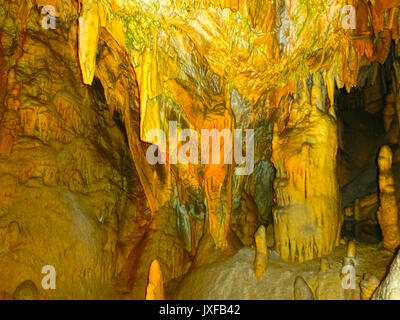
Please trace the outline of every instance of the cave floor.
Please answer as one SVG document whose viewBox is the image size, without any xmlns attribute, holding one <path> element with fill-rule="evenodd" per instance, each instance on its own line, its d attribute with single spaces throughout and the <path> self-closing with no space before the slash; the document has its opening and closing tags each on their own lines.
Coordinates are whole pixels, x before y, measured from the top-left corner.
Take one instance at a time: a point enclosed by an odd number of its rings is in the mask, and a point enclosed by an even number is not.
<svg viewBox="0 0 400 320">
<path fill-rule="evenodd" d="M 341 274 L 343 264 L 343 258 L 346 253 L 346 245 L 340 245 L 327 258 L 329 268 L 325 271 L 320 271 L 320 260 L 318 259 L 301 264 L 290 264 L 283 261 L 275 251 L 271 252 L 267 271 L 261 279 L 257 280 L 254 275 L 253 266 L 255 251 L 249 248 L 244 248 L 227 260 L 198 268 L 191 271 L 179 281 L 170 281 L 166 286 L 166 298 L 173 300 L 195 300 L 199 299 L 206 300 L 293 300 L 293 285 L 297 276 L 302 276 L 308 284 L 317 300 L 360 300 L 360 294 L 359 284 L 366 272 L 373 274 L 382 281 L 393 258 L 393 253 L 384 250 L 377 245 L 358 244 L 355 261 L 356 279 L 356 290 L 343 290 Z"/>
</svg>

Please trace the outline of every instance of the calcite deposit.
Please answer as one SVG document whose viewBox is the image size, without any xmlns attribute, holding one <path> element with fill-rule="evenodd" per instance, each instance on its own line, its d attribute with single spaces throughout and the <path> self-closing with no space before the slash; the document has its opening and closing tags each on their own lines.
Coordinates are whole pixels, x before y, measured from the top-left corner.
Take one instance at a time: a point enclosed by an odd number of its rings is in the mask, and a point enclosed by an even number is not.
<svg viewBox="0 0 400 320">
<path fill-rule="evenodd" d="M 255 235 L 256 253 L 254 263 L 254 273 L 256 278 L 259 279 L 263 276 L 267 269 L 269 256 L 270 253 L 267 247 L 266 234 L 265 228 L 264 226 L 260 226 Z"/>
<path fill-rule="evenodd" d="M 0 299 L 294 299 L 298 300 L 396 298 L 398 257 L 389 268 L 400 242 L 399 220 L 400 180 L 400 0 L 391 0 L 31 0 L 0 0 Z M 354 290 L 342 287 L 343 263 L 352 268 Z M 55 285 L 43 287 L 43 277 Z"/>
<path fill-rule="evenodd" d="M 379 286 L 374 293 L 372 297 L 373 300 L 400 300 L 400 281 L 399 283 L 400 274 L 399 255 L 397 255 L 394 261 L 391 266 L 388 274 L 384 280 Z"/>
<path fill-rule="evenodd" d="M 379 168 L 379 178 L 380 200 L 380 206 L 377 213 L 379 222 L 383 236 L 383 246 L 389 250 L 395 250 L 400 244 L 400 231 L 398 211 L 395 194 L 393 173 L 391 169 L 392 163 L 392 150 L 387 146 L 383 146 L 379 154 L 378 160 Z"/>
<path fill-rule="evenodd" d="M 151 264 L 150 266 L 148 279 L 148 283 L 146 291 L 146 300 L 165 300 L 164 287 L 162 272 L 159 262 L 155 259 Z"/>
</svg>

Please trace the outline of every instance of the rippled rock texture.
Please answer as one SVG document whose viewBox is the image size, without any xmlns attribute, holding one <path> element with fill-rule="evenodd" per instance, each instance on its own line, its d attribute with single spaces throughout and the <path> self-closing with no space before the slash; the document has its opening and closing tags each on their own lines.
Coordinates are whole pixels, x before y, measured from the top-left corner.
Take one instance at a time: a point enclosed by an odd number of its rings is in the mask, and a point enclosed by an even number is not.
<svg viewBox="0 0 400 320">
<path fill-rule="evenodd" d="M 0 0 L 0 267 L 0 292 L 6 298 L 72 299 L 85 298 L 145 299 L 147 289 L 151 298 L 164 296 L 159 286 L 183 277 L 197 268 L 227 259 L 243 247 L 255 247 L 254 234 L 263 225 L 264 254 L 274 249 L 285 262 L 303 262 L 329 255 L 339 243 L 343 219 L 339 182 L 350 180 L 337 174 L 337 156 L 340 143 L 335 92 L 339 89 L 363 88 L 385 61 L 390 60 L 389 80 L 391 93 L 386 90 L 385 131 L 392 149 L 398 148 L 399 80 L 399 2 L 394 0 L 358 1 L 330 0 L 224 0 Z M 245 164 L 236 162 L 204 163 L 197 154 L 190 163 L 171 161 L 187 140 L 179 140 L 175 146 L 151 133 L 156 128 L 172 134 L 191 128 L 199 140 L 202 130 L 243 130 L 243 141 L 234 150 L 228 149 L 232 138 L 225 138 L 217 149 L 221 161 L 223 153 L 251 154 L 254 166 L 248 174 L 242 174 Z M 41 269 L 49 264 L 57 271 L 57 290 L 43 290 Z M 151 164 L 146 156 L 152 143 L 157 146 L 159 163 Z M 247 253 L 239 255 L 253 263 L 254 257 Z M 152 261 L 157 261 L 157 270 L 149 273 Z M 254 151 L 252 145 L 250 130 L 254 130 Z M 395 195 L 391 194 L 390 204 L 396 205 Z"/>
</svg>

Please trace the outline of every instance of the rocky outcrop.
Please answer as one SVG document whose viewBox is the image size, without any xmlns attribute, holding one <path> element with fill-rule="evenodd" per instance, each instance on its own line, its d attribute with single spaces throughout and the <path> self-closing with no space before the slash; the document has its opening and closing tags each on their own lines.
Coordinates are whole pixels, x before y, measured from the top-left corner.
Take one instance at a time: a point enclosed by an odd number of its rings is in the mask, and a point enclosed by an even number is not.
<svg viewBox="0 0 400 320">
<path fill-rule="evenodd" d="M 379 281 L 374 275 L 370 274 L 365 274 L 362 281 L 360 282 L 361 294 L 361 300 L 370 300 L 373 294 L 379 285 L 380 283 Z"/>
<path fill-rule="evenodd" d="M 373 300 L 400 300 L 400 252 L 396 257 L 390 268 L 388 275 L 386 277 L 376 290 L 372 297 Z"/>
</svg>

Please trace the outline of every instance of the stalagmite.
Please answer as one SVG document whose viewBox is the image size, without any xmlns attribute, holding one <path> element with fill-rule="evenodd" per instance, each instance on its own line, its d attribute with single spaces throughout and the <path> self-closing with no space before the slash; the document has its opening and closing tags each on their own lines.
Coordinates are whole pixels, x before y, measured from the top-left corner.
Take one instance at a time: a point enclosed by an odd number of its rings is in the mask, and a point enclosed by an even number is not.
<svg viewBox="0 0 400 320">
<path fill-rule="evenodd" d="M 354 241 L 350 241 L 348 242 L 347 251 L 347 256 L 348 258 L 352 258 L 354 259 L 356 255 L 356 242 Z"/>
<path fill-rule="evenodd" d="M 146 291 L 146 300 L 163 300 L 165 299 L 164 292 L 164 286 L 162 272 L 159 262 L 155 259 L 151 264 L 149 271 L 148 282 L 147 288 Z"/>
<path fill-rule="evenodd" d="M 293 103 L 286 127 L 281 132 L 276 124 L 274 128 L 272 161 L 277 171 L 274 183 L 277 202 L 273 210 L 275 241 L 276 249 L 283 259 L 287 261 L 298 262 L 309 260 L 329 254 L 338 243 L 342 218 L 339 213 L 338 188 L 336 172 L 337 132 L 335 119 L 318 108 L 307 103 L 310 99 L 306 84 L 303 83 L 298 99 Z M 321 109 L 319 83 L 313 93 L 313 100 Z"/>
<path fill-rule="evenodd" d="M 370 274 L 365 274 L 362 281 L 360 282 L 361 296 L 361 300 L 370 300 L 374 292 L 377 288 L 379 286 L 380 282 L 374 275 Z"/>
<path fill-rule="evenodd" d="M 382 231 L 384 248 L 393 251 L 400 245 L 400 235 L 398 209 L 395 194 L 395 190 L 392 169 L 392 152 L 389 146 L 385 146 L 381 148 L 378 159 L 379 171 L 379 196 L 380 204 L 377 215 L 378 215 L 378 220 Z"/>
<path fill-rule="evenodd" d="M 329 263 L 327 259 L 326 258 L 322 258 L 320 262 L 320 271 L 327 271 L 329 268 Z"/>
<path fill-rule="evenodd" d="M 79 21 L 79 60 L 84 84 L 92 85 L 95 72 L 96 60 L 96 56 L 98 45 L 100 21 L 98 4 L 97 0 L 82 0 L 82 9 Z"/>
<path fill-rule="evenodd" d="M 259 279 L 263 276 L 267 269 L 268 262 L 269 256 L 269 251 L 267 247 L 266 235 L 266 231 L 264 226 L 260 226 L 257 231 L 255 235 L 256 251 L 254 265 L 254 272 L 257 279 Z"/>
</svg>

